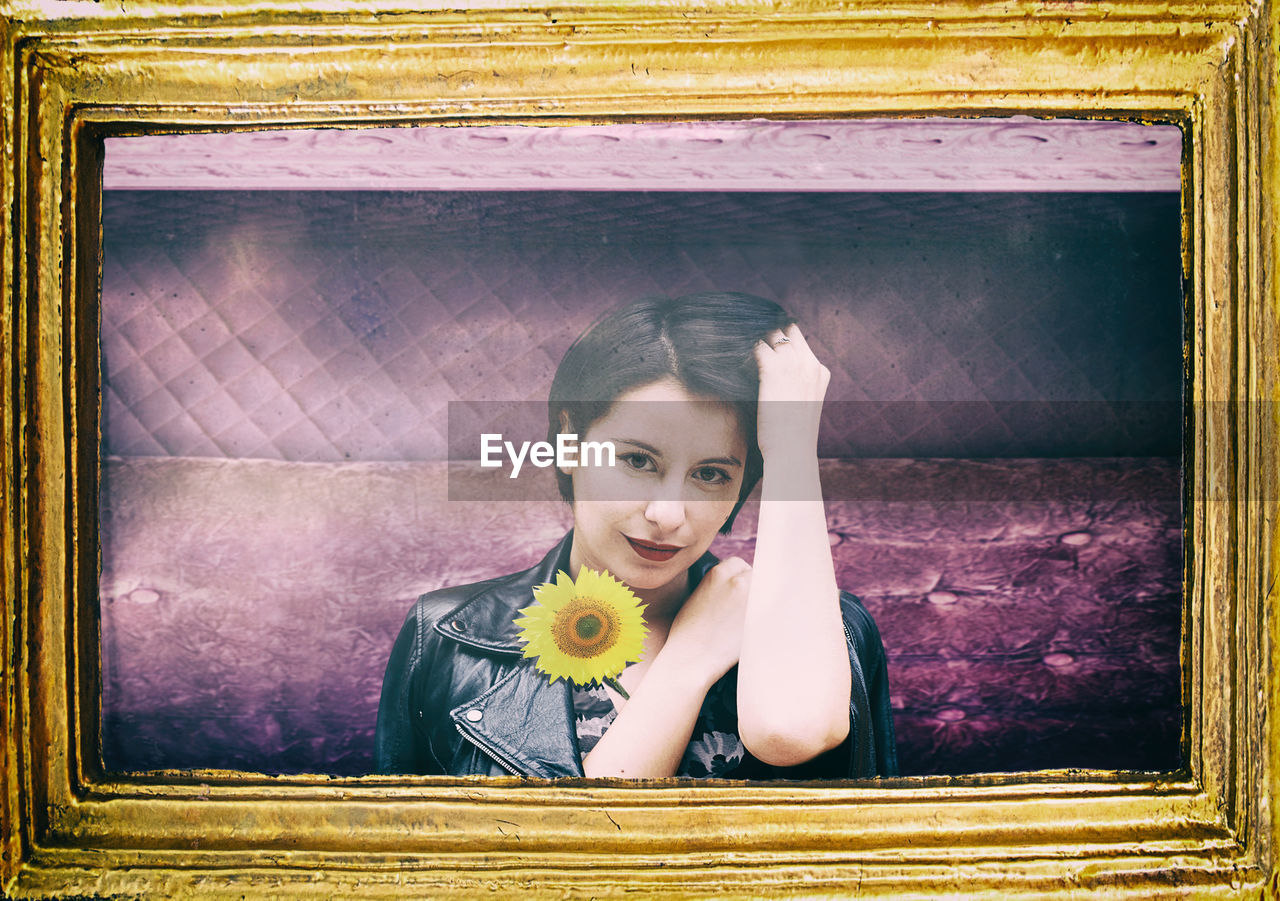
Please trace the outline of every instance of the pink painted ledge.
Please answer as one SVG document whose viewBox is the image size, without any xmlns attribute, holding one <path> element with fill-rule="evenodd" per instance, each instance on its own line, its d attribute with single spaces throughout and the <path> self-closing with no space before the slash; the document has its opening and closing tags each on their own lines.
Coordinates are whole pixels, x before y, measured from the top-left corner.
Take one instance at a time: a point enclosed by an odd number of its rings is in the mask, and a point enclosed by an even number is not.
<svg viewBox="0 0 1280 901">
<path fill-rule="evenodd" d="M 288 130 L 107 138 L 103 184 L 105 189 L 198 190 L 539 190 L 892 191 L 1179 191 L 1182 134 L 1177 126 L 1112 121 L 1013 119 L 972 119 L 688 122 L 581 126 L 488 126 Z"/>
</svg>

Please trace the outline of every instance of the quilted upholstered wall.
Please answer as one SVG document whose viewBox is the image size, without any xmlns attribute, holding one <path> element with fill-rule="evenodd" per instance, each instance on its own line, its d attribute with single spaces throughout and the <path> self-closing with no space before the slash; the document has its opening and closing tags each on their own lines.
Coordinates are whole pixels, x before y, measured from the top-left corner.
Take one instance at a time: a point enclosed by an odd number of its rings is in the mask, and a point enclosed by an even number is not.
<svg viewBox="0 0 1280 901">
<path fill-rule="evenodd" d="M 554 367 L 569 342 L 603 310 L 646 294 L 738 289 L 778 299 L 800 317 L 820 356 L 834 370 L 829 400 L 865 404 L 858 416 L 829 416 L 821 449 L 824 456 L 976 456 L 1176 454 L 1180 446 L 1181 325 L 1178 197 L 1170 194 L 871 194 L 193 192 L 111 192 L 105 194 L 102 327 L 106 453 L 324 461 L 442 459 L 447 401 L 543 401 Z M 1061 417 L 1039 403 L 991 405 L 1003 401 L 1070 403 Z M 918 401 L 967 402 L 951 413 Z M 1119 402 L 1175 402 L 1144 411 Z"/>
</svg>

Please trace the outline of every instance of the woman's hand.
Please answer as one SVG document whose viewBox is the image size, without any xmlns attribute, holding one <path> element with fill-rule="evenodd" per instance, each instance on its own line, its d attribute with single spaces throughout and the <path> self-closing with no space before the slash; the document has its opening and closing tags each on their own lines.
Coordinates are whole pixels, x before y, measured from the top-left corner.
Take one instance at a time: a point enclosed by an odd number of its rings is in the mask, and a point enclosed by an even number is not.
<svg viewBox="0 0 1280 901">
<path fill-rule="evenodd" d="M 750 565 L 740 558 L 730 557 L 722 561 L 706 573 L 696 589 L 684 603 L 672 623 L 662 654 L 679 662 L 681 666 L 698 668 L 711 685 L 739 661 L 743 631 L 752 573 Z"/>
<path fill-rule="evenodd" d="M 759 368 L 757 440 L 766 463 L 779 458 L 815 458 L 822 406 L 831 373 L 814 355 L 797 325 L 792 324 L 784 331 L 774 331 L 756 345 L 755 354 Z"/>
</svg>

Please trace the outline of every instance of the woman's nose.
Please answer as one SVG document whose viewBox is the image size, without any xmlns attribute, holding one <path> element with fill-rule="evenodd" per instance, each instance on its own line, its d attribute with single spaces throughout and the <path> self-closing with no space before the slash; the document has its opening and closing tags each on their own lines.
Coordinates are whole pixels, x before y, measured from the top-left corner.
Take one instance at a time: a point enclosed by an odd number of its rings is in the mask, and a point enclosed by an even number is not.
<svg viewBox="0 0 1280 901">
<path fill-rule="evenodd" d="M 645 516 L 647 520 L 653 523 L 664 531 L 673 531 L 684 523 L 685 516 L 684 503 L 682 499 L 670 497 L 657 497 L 649 500 L 645 509 Z"/>
</svg>

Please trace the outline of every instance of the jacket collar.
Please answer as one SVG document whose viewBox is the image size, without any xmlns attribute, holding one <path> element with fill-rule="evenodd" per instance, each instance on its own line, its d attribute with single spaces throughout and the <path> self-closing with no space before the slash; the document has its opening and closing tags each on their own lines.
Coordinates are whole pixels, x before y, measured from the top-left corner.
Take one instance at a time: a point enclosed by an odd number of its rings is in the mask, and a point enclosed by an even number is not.
<svg viewBox="0 0 1280 901">
<path fill-rule="evenodd" d="M 435 623 L 434 630 L 449 639 L 490 653 L 521 654 L 524 646 L 518 639 L 519 629 L 514 623 L 518 610 L 534 603 L 533 588 L 541 584 L 554 581 L 556 572 L 560 570 L 568 571 L 573 534 L 571 529 L 546 555 L 538 564 L 526 570 L 485 583 L 483 589 Z"/>
<path fill-rule="evenodd" d="M 440 634 L 454 641 L 491 653 L 520 655 L 525 647 L 518 637 L 520 631 L 514 622 L 519 610 L 534 603 L 533 589 L 541 584 L 554 581 L 557 571 L 570 572 L 569 560 L 574 532 L 570 530 L 536 565 L 526 570 L 485 583 L 483 589 L 436 622 L 434 628 Z M 690 569 L 690 589 L 695 588 L 707 571 L 720 561 L 707 551 Z"/>
</svg>

